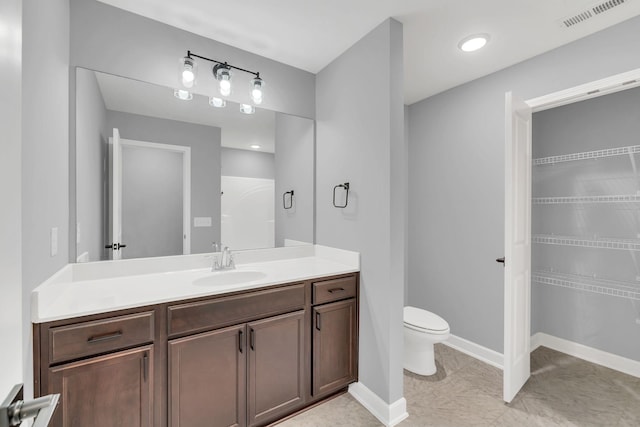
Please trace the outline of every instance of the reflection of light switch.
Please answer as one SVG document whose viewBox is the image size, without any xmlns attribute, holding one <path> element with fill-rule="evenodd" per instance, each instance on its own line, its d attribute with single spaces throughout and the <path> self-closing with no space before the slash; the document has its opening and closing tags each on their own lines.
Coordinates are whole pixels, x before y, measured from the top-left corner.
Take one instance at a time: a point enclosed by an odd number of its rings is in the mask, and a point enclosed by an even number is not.
<svg viewBox="0 0 640 427">
<path fill-rule="evenodd" d="M 57 255 L 58 251 L 58 229 L 59 228 L 55 227 L 50 229 L 50 256 L 53 257 Z"/>
<path fill-rule="evenodd" d="M 194 227 L 211 227 L 212 225 L 212 218 L 210 217 L 194 217 Z"/>
</svg>

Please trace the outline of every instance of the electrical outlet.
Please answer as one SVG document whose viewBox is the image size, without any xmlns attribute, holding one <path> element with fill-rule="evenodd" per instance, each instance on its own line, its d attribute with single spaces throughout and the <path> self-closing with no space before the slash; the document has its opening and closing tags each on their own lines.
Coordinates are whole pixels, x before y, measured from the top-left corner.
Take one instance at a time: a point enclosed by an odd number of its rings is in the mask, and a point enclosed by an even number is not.
<svg viewBox="0 0 640 427">
<path fill-rule="evenodd" d="M 55 257 L 58 253 L 58 229 L 57 227 L 53 227 L 50 231 L 50 255 L 51 257 Z"/>
</svg>

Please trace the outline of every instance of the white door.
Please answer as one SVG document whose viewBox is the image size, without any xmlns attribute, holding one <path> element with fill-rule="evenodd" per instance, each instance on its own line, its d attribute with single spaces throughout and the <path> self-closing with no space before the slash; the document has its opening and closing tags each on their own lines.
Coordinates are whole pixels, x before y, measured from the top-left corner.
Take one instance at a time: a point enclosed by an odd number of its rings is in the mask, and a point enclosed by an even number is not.
<svg viewBox="0 0 640 427">
<path fill-rule="evenodd" d="M 121 259 L 121 251 L 118 245 L 122 244 L 122 225 L 121 221 L 122 213 L 122 178 L 122 154 L 119 130 L 114 127 L 112 139 L 111 137 L 109 150 L 111 163 L 110 174 L 110 183 L 111 187 L 110 196 L 111 211 L 110 232 L 111 241 L 105 247 L 111 254 L 110 259 L 117 260 Z"/>
<path fill-rule="evenodd" d="M 142 258 L 162 256 L 172 256 L 185 254 L 184 250 L 185 230 L 183 206 L 184 197 L 183 190 L 183 153 L 175 150 L 165 149 L 164 144 L 136 142 L 122 139 L 121 144 L 122 153 L 121 158 L 122 181 L 121 204 L 121 243 L 126 244 L 126 248 L 120 250 L 122 259 Z"/>
<path fill-rule="evenodd" d="M 531 184 L 532 136 L 531 132 L 532 110 L 526 103 L 507 92 L 506 97 L 505 171 L 505 235 L 504 302 L 505 306 L 504 317 L 504 363 L 503 400 L 510 403 L 530 376 L 530 305 L 531 294 L 530 281 L 531 259 Z"/>
<path fill-rule="evenodd" d="M 111 187 L 109 193 L 110 210 L 109 233 L 110 240 L 105 246 L 111 254 L 110 259 L 116 260 L 134 258 L 190 254 L 191 240 L 190 217 L 191 195 L 190 179 L 191 174 L 190 147 L 122 139 L 119 134 L 118 129 L 114 128 L 109 147 L 110 166 L 109 170 Z"/>
</svg>

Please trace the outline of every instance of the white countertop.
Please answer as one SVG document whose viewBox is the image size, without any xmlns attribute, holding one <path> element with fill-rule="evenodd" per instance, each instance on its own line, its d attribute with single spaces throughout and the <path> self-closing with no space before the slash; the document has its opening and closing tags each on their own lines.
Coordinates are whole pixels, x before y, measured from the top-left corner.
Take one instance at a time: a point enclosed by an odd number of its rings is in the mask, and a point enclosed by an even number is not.
<svg viewBox="0 0 640 427">
<path fill-rule="evenodd" d="M 285 283 L 359 271 L 359 253 L 315 245 L 295 248 L 278 248 L 235 253 L 236 269 L 231 272 L 211 272 L 212 254 L 205 254 L 80 264 L 69 264 L 33 291 L 31 297 L 32 322 L 40 323 L 130 308 L 200 297 L 209 296 Z M 226 283 L 226 277 L 230 278 L 229 282 L 234 282 L 233 273 L 251 271 L 262 273 L 258 279 L 239 283 Z M 200 285 L 193 282 L 198 279 L 219 275 L 221 283 L 213 285 Z"/>
</svg>

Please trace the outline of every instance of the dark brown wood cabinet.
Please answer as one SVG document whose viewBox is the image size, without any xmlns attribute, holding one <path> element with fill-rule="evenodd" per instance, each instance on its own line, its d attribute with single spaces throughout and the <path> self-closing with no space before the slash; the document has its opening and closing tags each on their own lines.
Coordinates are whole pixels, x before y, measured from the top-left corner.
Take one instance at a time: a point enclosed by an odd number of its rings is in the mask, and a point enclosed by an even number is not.
<svg viewBox="0 0 640 427">
<path fill-rule="evenodd" d="M 304 404 L 305 396 L 305 386 L 308 382 L 309 375 L 305 375 L 305 336 L 305 310 L 295 312 L 247 324 L 248 332 L 248 426 L 254 426 L 263 425 L 268 422 L 273 421 L 296 410 Z"/>
<path fill-rule="evenodd" d="M 169 376 L 169 425 L 173 427 L 195 427 L 200 426 L 221 427 L 242 426 L 246 425 L 246 332 L 245 324 L 169 341 L 168 346 Z"/>
<path fill-rule="evenodd" d="M 326 395 L 341 389 L 357 379 L 357 309 L 355 297 L 345 300 L 313 307 L 313 319 L 314 323 L 313 334 L 313 396 L 316 397 Z"/>
<path fill-rule="evenodd" d="M 358 274 L 353 273 L 319 279 L 130 309 L 34 325 L 34 390 L 36 397 L 50 393 L 61 393 L 61 401 L 51 425 L 57 427 L 83 426 L 224 427 L 265 426 L 346 388 L 348 384 L 357 380 L 358 330 Z"/>
<path fill-rule="evenodd" d="M 169 415 L 171 427 L 191 427 L 206 426 L 210 427 L 251 426 L 264 425 L 294 411 L 304 404 L 305 386 L 308 382 L 304 369 L 305 347 L 304 309 L 295 312 L 223 329 L 169 341 Z"/>
<path fill-rule="evenodd" d="M 48 393 L 61 393 L 59 406 L 52 421 L 52 426 L 73 427 L 153 427 L 153 384 L 154 380 L 153 359 L 153 345 L 132 349 L 49 368 L 49 382 Z"/>
</svg>

